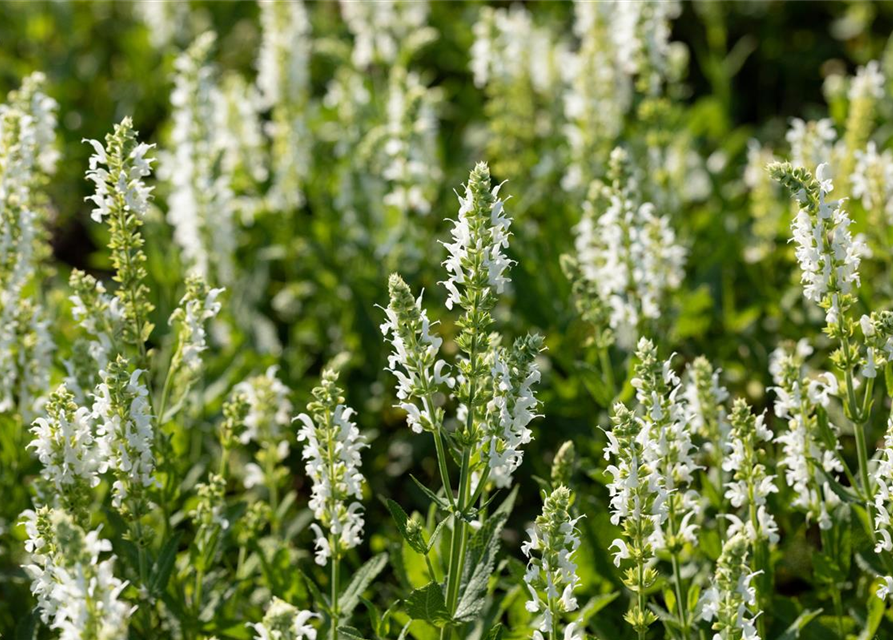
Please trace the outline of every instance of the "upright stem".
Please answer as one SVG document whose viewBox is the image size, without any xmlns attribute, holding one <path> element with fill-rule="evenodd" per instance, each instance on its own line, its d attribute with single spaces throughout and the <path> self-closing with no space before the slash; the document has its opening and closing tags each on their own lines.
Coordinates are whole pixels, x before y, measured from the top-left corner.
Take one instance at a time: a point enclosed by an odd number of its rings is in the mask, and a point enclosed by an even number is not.
<svg viewBox="0 0 893 640">
<path fill-rule="evenodd" d="M 754 571 L 761 572 L 757 578 L 758 584 L 756 591 L 756 599 L 758 608 L 763 612 L 757 619 L 758 630 L 761 638 L 766 638 L 766 607 L 764 606 L 766 561 L 765 554 L 766 549 L 761 533 L 757 508 L 754 498 L 754 491 L 753 486 L 749 486 L 749 511 L 751 524 L 754 534 L 757 539 L 753 541 L 754 557 Z"/>
<path fill-rule="evenodd" d="M 332 558 L 331 581 L 331 597 L 332 607 L 331 640 L 337 640 L 337 628 L 340 616 L 338 599 L 339 595 L 339 559 L 337 554 L 333 554 Z"/>
<path fill-rule="evenodd" d="M 645 605 L 644 582 L 644 563 L 639 555 L 638 557 L 637 566 L 638 577 L 637 592 L 638 612 L 640 616 L 644 613 Z M 638 629 L 638 640 L 644 640 L 647 632 L 646 628 L 639 626 Z M 641 549 L 641 544 L 637 548 Z"/>
<path fill-rule="evenodd" d="M 687 599 L 682 579 L 678 552 L 675 548 L 671 554 L 679 618 L 682 628 L 682 637 L 688 639 Z M 671 532 L 671 537 L 675 539 L 677 535 L 677 529 L 674 496 L 670 496 L 668 501 L 669 507 L 669 521 Z"/>
<path fill-rule="evenodd" d="M 466 447 L 463 456 L 460 471 L 460 480 L 458 500 L 458 513 L 453 515 L 454 526 L 451 543 L 451 550 L 448 568 L 447 585 L 447 609 L 452 616 L 457 603 L 462 571 L 464 562 L 464 555 L 467 538 L 467 526 L 459 514 L 463 513 L 467 507 L 470 470 L 470 453 Z M 441 639 L 445 640 L 451 636 L 451 628 L 448 624 L 441 628 Z"/>
</svg>

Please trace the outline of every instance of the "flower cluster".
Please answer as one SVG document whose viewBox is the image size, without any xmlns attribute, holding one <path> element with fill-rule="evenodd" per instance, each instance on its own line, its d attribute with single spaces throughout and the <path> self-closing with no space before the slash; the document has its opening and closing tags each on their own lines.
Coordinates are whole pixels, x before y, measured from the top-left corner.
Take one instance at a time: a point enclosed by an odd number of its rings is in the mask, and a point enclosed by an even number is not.
<svg viewBox="0 0 893 640">
<path fill-rule="evenodd" d="M 733 536 L 725 542 L 717 566 L 715 577 L 715 584 L 704 593 L 701 602 L 703 620 L 713 621 L 712 628 L 717 632 L 714 636 L 714 640 L 761 640 L 754 625 L 755 621 L 760 612 L 753 612 L 756 601 L 756 591 L 750 584 L 754 576 L 748 564 L 748 541 L 741 534 Z"/>
<path fill-rule="evenodd" d="M 388 190 L 383 199 L 384 204 L 397 210 L 404 216 L 408 213 L 429 214 L 441 175 L 437 149 L 438 124 L 435 109 L 438 93 L 423 84 L 418 74 L 396 67 L 390 77 L 387 108 L 386 136 L 383 147 L 385 165 L 381 174 L 388 184 Z"/>
<path fill-rule="evenodd" d="M 614 556 L 614 565 L 620 567 L 623 560 L 632 560 L 632 565 L 627 568 L 624 575 L 624 585 L 637 594 L 638 600 L 627 613 L 627 620 L 641 635 L 657 618 L 645 605 L 645 592 L 651 588 L 657 579 L 657 572 L 653 569 L 654 550 L 651 544 L 660 516 L 654 515 L 655 493 L 649 485 L 652 472 L 645 459 L 645 445 L 642 437 L 643 433 L 639 419 L 624 405 L 618 402 L 613 406 L 612 429 L 606 432 L 609 442 L 604 452 L 605 459 L 614 459 L 614 463 L 606 467 L 613 480 L 608 484 L 612 524 L 622 526 L 624 538 L 615 539 L 609 548 L 618 550 Z"/>
<path fill-rule="evenodd" d="M 794 118 L 786 135 L 786 139 L 790 147 L 791 164 L 796 167 L 817 166 L 834 156 L 834 146 L 837 139 L 837 134 L 832 120 L 828 118 L 807 122 L 799 118 Z"/>
<path fill-rule="evenodd" d="M 335 371 L 328 370 L 323 373 L 321 384 L 312 391 L 314 399 L 307 408 L 310 415 L 303 413 L 296 417 L 303 425 L 298 434 L 298 440 L 305 443 L 303 453 L 307 474 L 313 481 L 312 496 L 309 504 L 318 522 L 311 525 L 316 535 L 316 563 L 324 566 L 328 558 L 340 559 L 341 555 L 361 542 L 364 523 L 361 500 L 365 480 L 360 470 L 362 448 L 367 446 L 355 423 L 351 421 L 353 410 L 343 404 L 342 390 L 336 384 L 338 376 Z"/>
<path fill-rule="evenodd" d="M 782 456 L 779 463 L 785 470 L 785 482 L 794 490 L 795 496 L 791 504 L 816 520 L 822 529 L 829 529 L 832 525 L 830 513 L 839 503 L 839 498 L 831 489 L 824 474 L 833 475 L 844 472 L 836 453 L 837 442 L 827 443 L 820 433 L 816 410 L 829 403 L 828 395 L 838 382 L 831 374 L 826 373 L 812 379 L 804 379 L 804 358 L 812 351 L 808 345 L 802 344 L 794 348 L 779 347 L 770 358 L 770 371 L 775 386 L 771 389 L 775 394 L 774 412 L 776 417 L 787 421 L 788 430 L 776 437 L 776 441 L 782 445 Z M 828 428 L 833 431 L 834 427 L 829 424 Z"/>
<path fill-rule="evenodd" d="M 103 283 L 92 276 L 74 268 L 68 281 L 73 294 L 69 298 L 72 304 L 72 316 L 87 336 L 79 339 L 89 357 L 89 361 L 79 368 L 79 362 L 73 361 L 68 364 L 72 390 L 76 390 L 80 400 L 85 399 L 87 390 L 92 390 L 99 381 L 97 372 L 105 370 L 116 352 L 114 343 L 122 331 L 124 315 L 120 296 L 109 296 Z"/>
<path fill-rule="evenodd" d="M 869 315 L 863 315 L 860 319 L 860 327 L 863 335 L 866 352 L 866 356 L 861 368 L 861 373 L 865 378 L 872 379 L 876 377 L 878 369 L 883 370 L 893 359 L 893 311 L 887 311 L 873 312 Z"/>
<path fill-rule="evenodd" d="M 43 92 L 44 75 L 36 72 L 24 80 L 20 89 L 9 94 L 8 103 L 0 106 L 0 413 L 18 409 L 27 421 L 38 415 L 48 389 L 52 344 L 40 299 L 33 291 L 42 289 L 38 277 L 42 262 L 49 252 L 46 234 L 46 204 L 41 198 L 38 188 L 54 170 L 58 154 L 54 147 L 57 104 Z"/>
<path fill-rule="evenodd" d="M 860 200 L 864 209 L 873 215 L 873 222 L 878 224 L 893 221 L 893 152 L 886 150 L 882 153 L 878 152 L 876 144 L 870 140 L 864 150 L 858 148 L 855 152 L 855 167 L 851 178 L 851 190 L 853 197 Z"/>
<path fill-rule="evenodd" d="M 573 495 L 567 487 L 560 486 L 545 498 L 542 513 L 527 532 L 530 539 L 522 545 L 522 551 L 529 560 L 524 578 L 531 596 L 526 605 L 528 611 L 542 614 L 534 638 L 540 640 L 547 636 L 553 638 L 559 638 L 560 614 L 574 611 L 579 607 L 574 592 L 580 582 L 574 556 L 580 545 L 580 538 L 576 529 L 576 524 L 580 517 L 572 518 L 569 512 Z M 576 623 L 571 623 L 565 630 L 563 637 L 567 639 L 579 638 L 581 630 Z"/>
<path fill-rule="evenodd" d="M 354 37 L 353 62 L 356 67 L 364 69 L 376 63 L 388 64 L 396 61 L 403 47 L 407 47 L 407 40 L 415 38 L 428 38 L 432 37 L 426 30 L 429 8 L 427 0 L 420 0 L 416 2 L 404 2 L 397 0 L 384 0 L 380 2 L 370 3 L 341 0 L 340 5 L 343 18 Z"/>
<path fill-rule="evenodd" d="M 184 265 L 215 282 L 230 284 L 234 276 L 233 256 L 236 243 L 233 215 L 233 199 L 230 176 L 221 171 L 222 139 L 216 126 L 220 118 L 218 111 L 224 104 L 218 87 L 216 69 L 207 63 L 216 39 L 215 33 L 206 32 L 195 40 L 188 50 L 179 56 L 175 63 L 174 89 L 171 95 L 173 118 L 170 148 L 174 150 L 162 159 L 161 174 L 170 184 L 167 218 L 174 229 L 174 239 L 181 248 Z"/>
<path fill-rule="evenodd" d="M 841 321 L 841 315 L 850 307 L 855 289 L 859 284 L 859 266 L 865 249 L 862 241 L 852 236 L 849 227 L 852 222 L 847 213 L 843 210 L 841 201 L 826 201 L 827 195 L 833 188 L 832 181 L 827 176 L 827 165 L 821 164 L 817 167 L 815 179 L 807 169 L 793 167 L 790 163 L 772 163 L 768 168 L 771 176 L 788 189 L 801 205 L 792 225 L 793 238 L 797 245 L 796 254 L 802 271 L 801 280 L 804 286 L 804 296 L 820 305 L 826 311 L 826 323 L 833 325 Z"/>
<path fill-rule="evenodd" d="M 610 311 L 609 322 L 619 345 L 629 350 L 635 344 L 644 321 L 658 319 L 664 310 L 667 295 L 679 287 L 682 281 L 686 251 L 676 241 L 675 234 L 666 217 L 657 215 L 652 204 L 636 202 L 637 184 L 630 172 L 627 152 L 618 147 L 611 154 L 610 186 L 594 182 L 591 196 L 584 209 L 583 218 L 575 229 L 576 256 L 583 276 L 592 283 L 603 303 Z"/>
<path fill-rule="evenodd" d="M 177 370 L 181 363 L 190 376 L 195 376 L 200 372 L 202 363 L 202 354 L 207 348 L 206 323 L 216 317 L 222 306 L 216 299 L 225 290 L 221 288 L 210 289 L 203 278 L 198 275 L 190 275 L 186 281 L 186 292 L 170 319 L 170 324 L 176 327 L 178 341 L 172 370 Z"/>
<path fill-rule="evenodd" d="M 507 271 L 513 262 L 503 252 L 508 246 L 510 219 L 505 213 L 503 201 L 497 197 L 501 184 L 491 188 L 490 170 L 485 163 L 478 163 L 470 174 L 464 197 L 460 196 L 460 210 L 451 232 L 453 241 L 445 245 L 450 254 L 443 264 L 450 277 L 442 283 L 448 291 L 447 308 L 458 305 L 465 311 L 458 323 L 462 330 L 456 342 L 463 355 L 459 358 L 458 367 L 461 374 L 456 395 L 462 405 L 462 413 L 468 417 L 467 424 L 473 430 L 464 434 L 470 442 L 478 441 L 478 434 L 473 431 L 480 422 L 487 403 L 486 395 L 478 392 L 479 382 L 485 379 L 489 372 L 487 353 L 491 350 L 489 328 L 493 322 L 491 312 L 496 302 L 496 294 L 502 293 L 509 280 Z"/>
<path fill-rule="evenodd" d="M 111 471 L 115 477 L 113 485 L 113 505 L 120 509 L 126 501 L 133 500 L 132 510 L 137 517 L 144 507 L 144 490 L 157 482 L 154 477 L 155 463 L 153 449 L 154 431 L 148 398 L 148 390 L 140 379 L 145 372 L 138 369 L 131 371 L 128 360 L 120 355 L 100 374 L 102 381 L 95 389 L 92 418 L 97 424 L 96 437 L 100 462 L 99 472 Z"/>
<path fill-rule="evenodd" d="M 264 615 L 262 622 L 258 623 L 249 623 L 247 626 L 255 631 L 255 640 L 316 640 L 317 632 L 310 624 L 311 619 L 318 618 L 318 614 L 308 611 L 302 610 L 274 596 Z"/>
<path fill-rule="evenodd" d="M 234 396 L 240 398 L 239 404 L 247 404 L 247 409 L 241 422 L 242 429 L 238 435 L 239 440 L 243 445 L 253 441 L 259 445 L 258 460 L 260 464 L 252 462 L 246 465 L 245 485 L 249 488 L 264 482 L 275 485 L 279 481 L 274 477 L 269 477 L 269 470 L 288 456 L 290 449 L 289 439 L 285 437 L 291 422 L 293 406 L 289 398 L 290 393 L 287 387 L 277 378 L 277 366 L 270 366 L 263 376 L 255 376 L 239 383 L 233 389 Z M 278 470 L 273 475 L 281 475 L 285 470 Z"/>
<path fill-rule="evenodd" d="M 687 405 L 684 400 L 680 379 L 672 369 L 672 360 L 659 361 L 655 344 L 643 337 L 637 345 L 635 373 L 632 383 L 642 410 L 642 435 L 644 460 L 650 469 L 649 486 L 656 492 L 655 515 L 659 515 L 652 542 L 655 549 L 666 549 L 677 553 L 686 542 L 695 543 L 697 525 L 691 522 L 699 509 L 699 496 L 692 486 L 694 472 L 699 468 L 693 458 L 694 449 Z"/>
<path fill-rule="evenodd" d="M 540 375 L 535 359 L 543 347 L 543 338 L 538 335 L 528 335 L 515 341 L 511 349 L 500 348 L 495 351 L 492 365 L 493 395 L 487 407 L 487 426 L 480 448 L 489 452 L 488 459 L 490 478 L 498 488 L 510 487 L 512 475 L 521 464 L 523 456 L 522 447 L 532 440 L 532 432 L 527 426 L 536 416 L 535 412 L 539 404 L 532 387 L 540 381 Z"/>
<path fill-rule="evenodd" d="M 764 415 L 754 416 L 746 402 L 740 398 L 735 401 L 730 418 L 731 428 L 727 444 L 728 450 L 723 462 L 723 470 L 732 474 L 732 479 L 728 482 L 725 496 L 734 508 L 748 507 L 751 513 L 746 524 L 733 514 L 727 516 L 733 524 L 727 534 L 731 536 L 740 531 L 754 544 L 761 544 L 767 541 L 772 545 L 779 541 L 778 527 L 772 514 L 768 511 L 766 501 L 769 494 L 778 492 L 773 475 L 769 475 L 762 461 L 766 453 L 760 446 L 762 442 L 771 442 L 774 434 L 764 425 Z"/>
<path fill-rule="evenodd" d="M 699 356 L 687 367 L 687 379 L 684 389 L 684 396 L 688 406 L 692 431 L 703 439 L 703 448 L 708 456 L 722 453 L 722 448 L 727 439 L 730 427 L 726 413 L 725 404 L 729 397 L 728 390 L 720 383 L 720 370 L 715 370 L 707 358 Z"/>
<path fill-rule="evenodd" d="M 578 50 L 562 56 L 561 66 L 567 87 L 564 92 L 565 135 L 569 148 L 568 166 L 561 185 L 566 189 L 574 191 L 587 188 L 589 182 L 599 174 L 599 166 L 605 164 L 607 152 L 613 147 L 623 127 L 625 115 L 630 111 L 636 90 L 651 96 L 658 95 L 663 80 L 671 73 L 674 46 L 669 41 L 669 21 L 679 13 L 679 2 L 647 3 L 595 3 L 578 0 L 575 4 L 574 31 L 581 41 Z"/>
<path fill-rule="evenodd" d="M 568 54 L 554 39 L 548 30 L 535 24 L 531 13 L 521 5 L 513 5 L 507 8 L 482 7 L 479 18 L 473 27 L 475 40 L 471 48 L 470 65 L 476 86 L 481 87 L 493 84 L 499 87 L 509 83 L 528 80 L 534 91 L 543 94 L 554 87 L 560 79 L 559 70 L 562 56 Z"/>
<path fill-rule="evenodd" d="M 141 350 L 152 329 L 148 317 L 154 307 L 148 299 L 148 288 L 144 282 L 146 275 L 145 265 L 146 257 L 142 249 L 144 241 L 140 231 L 153 188 L 145 186 L 143 179 L 150 175 L 152 159 L 145 157 L 153 145 L 139 143 L 130 118 L 124 118 L 105 139 L 105 147 L 97 140 L 85 140 L 94 148 L 86 178 L 95 184 L 95 194 L 87 198 L 95 204 L 91 217 L 97 222 L 107 221 L 111 237 L 109 244 L 112 262 L 116 272 L 115 279 L 120 285 L 116 292 L 123 321 L 124 339 Z"/>
<path fill-rule="evenodd" d="M 128 584 L 114 576 L 115 556 L 100 560 L 100 555 L 111 550 L 110 542 L 99 537 L 99 529 L 87 533 L 64 511 L 44 507 L 35 512 L 30 510 L 23 513 L 23 521 L 28 537 L 26 548 L 31 556 L 31 563 L 25 567 L 32 581 L 32 592 L 36 598 L 42 621 L 60 633 L 61 640 L 80 640 L 90 638 L 100 638 L 110 640 L 124 640 L 128 635 L 128 622 L 136 607 L 130 606 L 119 597 Z"/>
<path fill-rule="evenodd" d="M 447 366 L 446 361 L 437 358 L 442 341 L 440 337 L 430 333 L 431 327 L 426 310 L 422 308 L 422 295 L 414 299 L 408 286 L 398 274 L 391 274 L 389 281 L 390 302 L 385 311 L 388 320 L 380 325 L 382 333 L 390 342 L 394 350 L 389 357 L 389 370 L 398 380 L 397 388 L 398 406 L 407 412 L 409 426 L 417 433 L 438 428 L 443 419 L 443 411 L 434 405 L 434 395 L 444 383 L 452 388 L 454 380 L 444 372 Z"/>
<path fill-rule="evenodd" d="M 97 454 L 90 420 L 91 412 L 87 407 L 78 407 L 71 392 L 63 385 L 52 393 L 45 407 L 45 416 L 36 419 L 31 429 L 34 438 L 28 446 L 34 450 L 43 466 L 40 476 L 47 485 L 39 490 L 43 501 L 47 503 L 59 502 L 71 512 L 81 514 L 90 500 L 90 490 L 99 483 Z"/>
<path fill-rule="evenodd" d="M 273 178 L 267 199 L 272 211 L 292 211 L 303 204 L 305 183 L 311 162 L 307 116 L 310 87 L 309 69 L 311 48 L 310 23 L 303 3 L 299 0 L 290 0 L 286 2 L 269 1 L 260 3 L 263 36 L 257 62 L 258 72 L 257 84 L 260 96 L 260 107 L 273 113 L 265 131 L 272 140 Z"/>
<path fill-rule="evenodd" d="M 893 520 L 890 515 L 893 511 L 893 459 L 893 415 L 888 420 L 883 452 L 874 474 L 874 480 L 877 484 L 877 491 L 874 498 L 875 526 L 878 540 L 875 549 L 875 553 L 893 553 Z M 893 577 L 887 576 L 876 593 L 882 600 L 893 595 Z"/>
</svg>

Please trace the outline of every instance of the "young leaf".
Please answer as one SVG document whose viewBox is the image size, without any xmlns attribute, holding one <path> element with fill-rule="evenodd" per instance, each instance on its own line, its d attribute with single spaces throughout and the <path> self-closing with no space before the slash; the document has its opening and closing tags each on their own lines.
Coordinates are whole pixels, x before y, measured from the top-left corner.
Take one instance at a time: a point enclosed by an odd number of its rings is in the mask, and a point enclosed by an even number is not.
<svg viewBox="0 0 893 640">
<path fill-rule="evenodd" d="M 437 505 L 441 509 L 445 511 L 449 511 L 449 506 L 447 502 L 428 488 L 411 474 L 410 477 L 423 493 Z"/>
<path fill-rule="evenodd" d="M 808 624 L 822 613 L 823 609 L 818 609 L 816 610 L 808 610 L 801 613 L 798 617 L 786 630 L 777 640 L 794 640 L 800 637 L 800 633 Z"/>
<path fill-rule="evenodd" d="M 367 640 L 358 630 L 353 627 L 347 626 L 338 626 L 337 631 L 339 636 L 347 640 Z"/>
<path fill-rule="evenodd" d="M 440 626 L 451 621 L 446 606 L 441 585 L 435 582 L 431 582 L 423 588 L 414 590 L 406 601 L 406 612 L 413 620 L 423 620 L 435 626 Z"/>
<path fill-rule="evenodd" d="M 349 585 L 345 589 L 342 593 L 339 599 L 339 613 L 346 618 L 351 614 L 358 603 L 361 595 L 387 564 L 388 555 L 386 552 L 378 554 L 365 563 L 355 574 Z"/>
<path fill-rule="evenodd" d="M 425 555 L 428 550 L 422 538 L 421 527 L 412 527 L 412 531 L 410 531 L 411 523 L 411 519 L 402 508 L 399 504 L 388 498 L 386 504 L 400 533 L 412 549 L 420 554 Z"/>
<path fill-rule="evenodd" d="M 149 583 L 149 588 L 152 595 L 157 597 L 165 590 L 175 564 L 178 547 L 182 532 L 174 532 L 172 536 L 164 543 L 155 561 Z"/>
<path fill-rule="evenodd" d="M 502 636 L 503 629 L 502 625 L 497 623 L 495 626 L 490 629 L 484 638 L 484 640 L 501 640 Z"/>
<path fill-rule="evenodd" d="M 303 579 L 307 587 L 310 592 L 317 607 L 327 614 L 331 615 L 331 604 L 328 598 L 321 593 L 315 582 L 300 569 L 297 570 Z"/>
</svg>

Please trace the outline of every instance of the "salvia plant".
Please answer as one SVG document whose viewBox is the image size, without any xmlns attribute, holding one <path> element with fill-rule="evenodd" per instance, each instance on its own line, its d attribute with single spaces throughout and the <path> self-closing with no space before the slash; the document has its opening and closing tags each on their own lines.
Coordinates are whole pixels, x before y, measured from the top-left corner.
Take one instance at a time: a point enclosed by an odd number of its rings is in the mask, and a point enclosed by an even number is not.
<svg viewBox="0 0 893 640">
<path fill-rule="evenodd" d="M 12 3 L 0 7 L 0 58 L 7 53 L 0 118 L 0 637 L 21 640 L 796 640 L 893 638 L 893 127 L 893 40 L 878 31 L 891 11 L 883 4 L 678 3 L 674 1 L 456 4 L 406 0 L 188 2 Z"/>
</svg>

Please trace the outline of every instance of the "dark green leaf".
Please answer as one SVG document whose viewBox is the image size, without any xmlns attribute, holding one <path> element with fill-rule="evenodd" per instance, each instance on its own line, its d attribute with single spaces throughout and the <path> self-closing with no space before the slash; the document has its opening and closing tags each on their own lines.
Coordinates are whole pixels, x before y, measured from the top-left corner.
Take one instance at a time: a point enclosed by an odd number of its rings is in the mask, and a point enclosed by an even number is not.
<svg viewBox="0 0 893 640">
<path fill-rule="evenodd" d="M 450 622 L 450 616 L 447 610 L 441 585 L 435 582 L 431 582 L 423 588 L 414 590 L 406 601 L 406 612 L 412 619 L 425 621 L 436 626 L 441 626 L 446 623 Z"/>
<path fill-rule="evenodd" d="M 358 603 L 361 595 L 387 564 L 388 556 L 386 552 L 378 554 L 365 563 L 354 575 L 350 583 L 342 593 L 339 599 L 339 613 L 346 618 L 349 617 Z"/>
<path fill-rule="evenodd" d="M 329 599 L 323 595 L 313 580 L 300 569 L 297 570 L 303 579 L 315 602 L 318 608 L 322 609 L 323 612 L 327 614 L 331 614 L 331 605 Z"/>
</svg>

